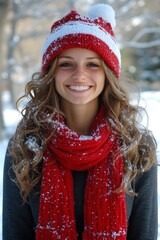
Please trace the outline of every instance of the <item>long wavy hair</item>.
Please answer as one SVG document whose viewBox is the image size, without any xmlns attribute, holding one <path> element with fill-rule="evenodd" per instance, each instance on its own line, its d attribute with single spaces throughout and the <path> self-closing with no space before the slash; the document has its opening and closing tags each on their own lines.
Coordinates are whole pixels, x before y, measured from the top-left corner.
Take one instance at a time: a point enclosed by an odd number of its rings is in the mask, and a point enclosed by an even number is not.
<svg viewBox="0 0 160 240">
<path fill-rule="evenodd" d="M 54 78 L 55 78 L 57 63 L 57 59 L 55 59 L 50 66 L 45 74 L 40 73 L 34 73 L 31 80 L 26 84 L 25 93 L 17 102 L 17 103 L 27 98 L 27 103 L 21 112 L 22 116 L 22 119 L 19 123 L 10 145 L 10 153 L 13 158 L 13 162 L 12 167 L 15 173 L 17 185 L 19 186 L 23 199 L 26 200 L 30 192 L 37 184 L 41 180 L 42 172 L 42 166 L 43 152 L 46 147 L 49 140 L 54 132 L 54 130 L 50 120 L 54 116 L 55 112 L 60 112 L 59 101 L 59 97 L 56 91 Z M 149 170 L 153 164 L 156 164 L 156 142 L 151 132 L 140 123 L 146 110 L 139 106 L 131 104 L 128 94 L 128 90 L 124 89 L 123 80 L 118 79 L 110 69 L 103 62 L 103 66 L 106 76 L 105 86 L 100 98 L 100 104 L 106 105 L 106 116 L 112 128 L 120 138 L 121 144 L 121 150 L 124 161 L 124 174 L 123 185 L 127 194 L 132 194 L 132 181 L 142 172 Z M 47 132 L 53 132 L 49 136 Z"/>
</svg>

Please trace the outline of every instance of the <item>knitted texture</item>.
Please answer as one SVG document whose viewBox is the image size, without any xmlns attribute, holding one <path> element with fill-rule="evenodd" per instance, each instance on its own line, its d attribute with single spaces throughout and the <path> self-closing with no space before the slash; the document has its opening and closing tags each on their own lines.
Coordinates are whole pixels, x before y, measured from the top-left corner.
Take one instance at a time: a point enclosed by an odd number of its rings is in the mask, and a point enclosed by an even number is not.
<svg viewBox="0 0 160 240">
<path fill-rule="evenodd" d="M 42 52 L 42 69 L 44 73 L 50 64 L 56 56 L 66 49 L 73 48 L 85 48 L 94 51 L 101 56 L 104 61 L 118 78 L 120 74 L 121 62 L 121 57 L 119 49 L 113 31 L 116 24 L 115 19 L 115 14 L 113 8 L 106 4 L 98 4 L 93 7 L 89 11 L 87 16 L 81 16 L 77 11 L 73 10 L 60 20 L 55 22 L 51 27 L 51 31 L 44 44 Z"/>
<path fill-rule="evenodd" d="M 104 119 L 104 111 L 102 108 L 97 116 L 92 128 L 89 136 L 79 135 L 68 128 L 65 124 L 61 116 L 53 120 L 53 124 L 55 125 L 57 130 L 54 135 L 48 146 L 49 150 L 44 153 L 44 158 L 40 199 L 40 204 L 38 225 L 36 231 L 36 240 L 55 240 L 60 239 L 77 240 L 77 236 L 74 212 L 74 201 L 73 182 L 71 170 L 88 170 L 88 176 L 85 190 L 84 209 L 84 226 L 83 240 L 126 240 L 126 208 L 125 195 L 123 189 L 120 191 L 115 191 L 120 187 L 123 176 L 123 163 L 119 148 L 119 142 L 114 134 L 110 132 Z"/>
</svg>

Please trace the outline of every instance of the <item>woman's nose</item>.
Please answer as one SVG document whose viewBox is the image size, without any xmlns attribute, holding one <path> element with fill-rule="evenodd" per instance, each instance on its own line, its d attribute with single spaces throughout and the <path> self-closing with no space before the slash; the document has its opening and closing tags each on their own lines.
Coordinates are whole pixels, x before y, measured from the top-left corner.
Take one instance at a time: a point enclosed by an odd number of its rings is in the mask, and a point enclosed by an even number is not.
<svg viewBox="0 0 160 240">
<path fill-rule="evenodd" d="M 86 72 L 83 66 L 77 66 L 75 69 L 74 73 L 73 74 L 73 79 L 76 81 L 82 81 L 86 79 Z"/>
</svg>

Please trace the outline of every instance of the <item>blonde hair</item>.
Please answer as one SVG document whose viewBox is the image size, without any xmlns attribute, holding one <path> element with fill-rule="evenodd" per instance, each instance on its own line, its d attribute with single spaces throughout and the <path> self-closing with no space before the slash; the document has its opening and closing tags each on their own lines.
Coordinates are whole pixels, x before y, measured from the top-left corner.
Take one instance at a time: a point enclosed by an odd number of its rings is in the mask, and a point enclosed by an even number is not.
<svg viewBox="0 0 160 240">
<path fill-rule="evenodd" d="M 21 112 L 22 114 L 22 118 L 12 139 L 10 149 L 10 153 L 13 158 L 13 163 L 12 167 L 16 176 L 16 180 L 21 192 L 23 199 L 26 200 L 30 192 L 33 188 L 40 181 L 42 173 L 42 162 L 43 152 L 46 147 L 51 135 L 45 134 L 52 128 L 54 134 L 54 130 L 50 122 L 51 117 L 53 117 L 55 110 L 59 112 L 59 98 L 54 85 L 55 84 L 54 79 L 57 63 L 56 58 L 47 71 L 44 76 L 41 72 L 33 74 L 32 79 L 26 84 L 25 93 L 18 101 L 18 103 L 23 99 L 28 98 L 28 102 Z M 141 111 L 146 111 L 141 107 L 131 105 L 129 97 L 126 90 L 121 85 L 122 81 L 117 79 L 113 72 L 103 63 L 104 70 L 106 74 L 106 82 L 103 92 L 100 97 L 100 100 L 106 108 L 106 116 L 112 128 L 120 138 L 121 144 L 121 149 L 124 161 L 124 186 L 127 193 L 131 194 L 131 184 L 138 174 L 151 168 L 151 167 L 156 161 L 156 142 L 150 131 L 146 128 L 139 124 L 138 119 L 141 115 Z"/>
</svg>

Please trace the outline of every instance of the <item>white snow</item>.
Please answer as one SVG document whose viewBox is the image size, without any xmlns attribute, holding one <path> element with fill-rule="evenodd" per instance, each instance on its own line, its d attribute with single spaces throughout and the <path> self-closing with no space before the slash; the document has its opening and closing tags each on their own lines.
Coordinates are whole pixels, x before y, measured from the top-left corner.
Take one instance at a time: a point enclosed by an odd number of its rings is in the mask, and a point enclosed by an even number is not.
<svg viewBox="0 0 160 240">
<path fill-rule="evenodd" d="M 156 91 L 158 92 L 143 92 L 141 96 L 142 96 L 142 99 L 141 104 L 146 107 L 149 117 L 149 129 L 153 131 L 155 137 L 158 143 L 158 149 L 157 153 L 159 161 L 160 161 L 160 126 L 159 128 L 160 120 L 160 92 Z M 0 141 L 0 224 L 0 240 L 2 240 L 2 192 L 3 172 L 3 165 L 5 153 L 8 141 L 7 137 L 5 140 Z M 7 133 L 13 132 L 18 121 L 20 116 L 19 115 L 16 111 L 9 108 L 9 106 L 5 106 L 7 107 L 4 110 L 4 116 L 7 129 Z M 158 171 L 158 210 L 159 220 L 158 218 L 159 225 L 159 229 L 158 239 L 156 240 L 160 240 L 160 168 Z"/>
</svg>

